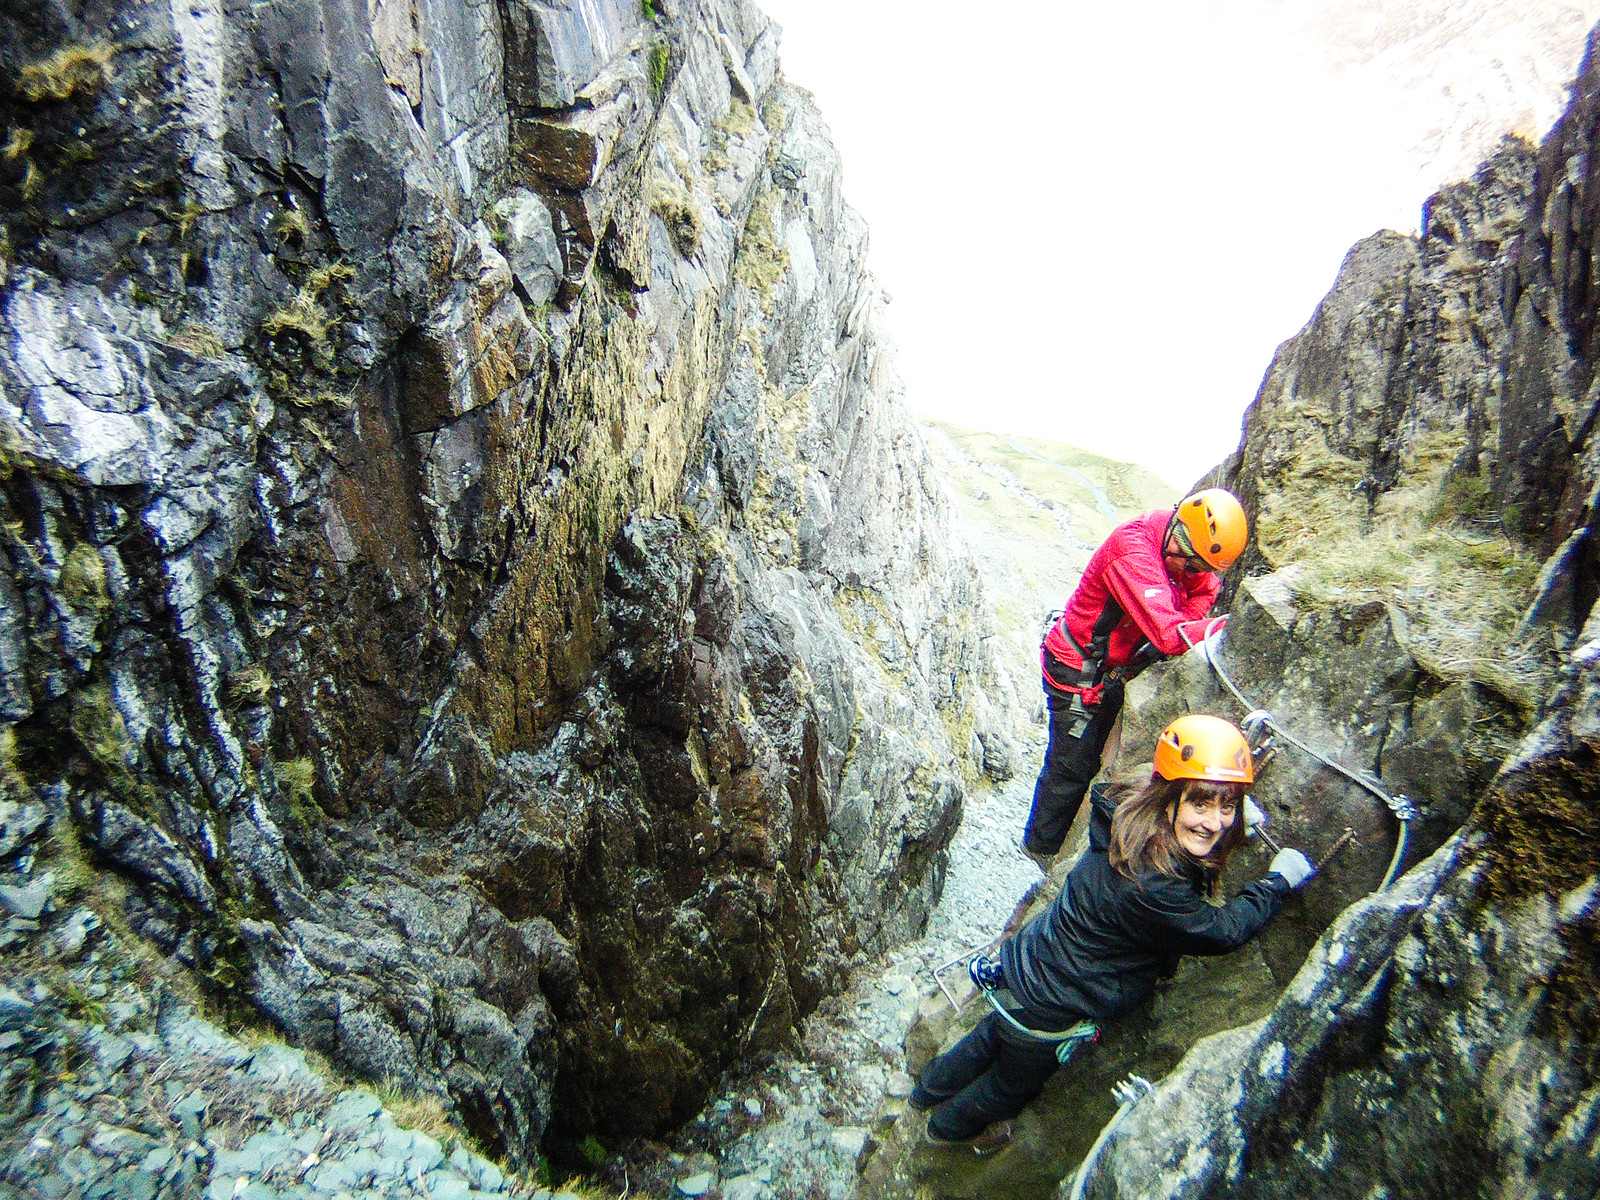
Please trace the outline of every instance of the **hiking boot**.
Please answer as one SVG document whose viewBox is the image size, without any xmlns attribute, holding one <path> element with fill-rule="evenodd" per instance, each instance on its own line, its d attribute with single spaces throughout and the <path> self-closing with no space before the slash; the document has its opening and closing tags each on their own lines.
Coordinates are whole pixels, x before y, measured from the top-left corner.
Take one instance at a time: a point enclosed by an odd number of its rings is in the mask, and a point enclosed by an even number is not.
<svg viewBox="0 0 1600 1200">
<path fill-rule="evenodd" d="M 1013 1137 L 1014 1127 L 1010 1120 L 993 1123 L 968 1142 L 977 1157 L 986 1157 L 996 1153 L 1011 1143 Z"/>
<path fill-rule="evenodd" d="M 1056 854 L 1037 851 L 1030 847 L 1024 839 L 1018 842 L 1019 849 L 1023 855 L 1033 861 L 1043 874 L 1049 876 Z"/>
<path fill-rule="evenodd" d="M 915 1086 L 906 1101 L 910 1107 L 919 1111 L 928 1111 L 935 1107 L 946 1098 L 935 1095 L 925 1090 L 919 1081 Z"/>
<path fill-rule="evenodd" d="M 990 1125 L 972 1137 L 964 1139 L 947 1139 L 936 1134 L 925 1124 L 921 1138 L 926 1145 L 942 1148 L 968 1148 L 978 1157 L 987 1157 L 999 1151 L 1011 1142 L 1013 1135 L 1013 1122 L 1001 1121 Z"/>
</svg>

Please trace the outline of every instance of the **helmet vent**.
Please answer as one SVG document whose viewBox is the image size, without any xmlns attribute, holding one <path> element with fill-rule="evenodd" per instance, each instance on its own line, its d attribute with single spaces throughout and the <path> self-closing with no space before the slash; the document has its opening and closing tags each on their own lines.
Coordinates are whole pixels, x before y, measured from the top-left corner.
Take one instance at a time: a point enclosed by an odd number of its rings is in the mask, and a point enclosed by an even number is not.
<svg viewBox="0 0 1600 1200">
<path fill-rule="evenodd" d="M 1180 756 L 1183 761 L 1188 761 L 1195 755 L 1195 747 L 1193 744 L 1183 745 Z"/>
</svg>

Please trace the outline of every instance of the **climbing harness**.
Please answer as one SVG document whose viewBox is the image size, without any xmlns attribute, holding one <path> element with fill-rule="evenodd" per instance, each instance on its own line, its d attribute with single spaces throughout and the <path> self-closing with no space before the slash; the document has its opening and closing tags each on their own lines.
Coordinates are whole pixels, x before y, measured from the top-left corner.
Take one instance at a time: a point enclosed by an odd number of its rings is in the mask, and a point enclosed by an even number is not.
<svg viewBox="0 0 1600 1200">
<path fill-rule="evenodd" d="M 1114 599 L 1109 599 L 1093 627 L 1089 647 L 1080 644 L 1066 623 L 1064 610 L 1053 611 L 1045 629 L 1046 639 L 1051 629 L 1058 628 L 1068 644 L 1081 660 L 1080 668 L 1073 668 L 1055 658 L 1041 640 L 1041 666 L 1047 690 L 1058 695 L 1070 697 L 1070 723 L 1065 730 L 1073 739 L 1082 739 L 1095 715 L 1088 710 L 1101 704 L 1105 687 L 1109 684 L 1124 685 L 1159 656 L 1147 641 L 1141 644 L 1127 664 L 1108 670 L 1103 666 L 1111 635 L 1123 619 L 1124 611 Z"/>
<path fill-rule="evenodd" d="M 1008 989 L 978 983 L 974 974 L 974 982 L 996 1014 L 1019 1032 L 1033 1040 L 1054 1044 L 1058 1063 L 1064 1066 L 1078 1049 L 1099 1040 L 1099 1025 L 1084 1019 L 1065 1030 L 1057 1031 L 1038 1030 L 1022 1024 L 1004 1004 L 1000 994 L 1013 999 Z M 967 951 L 930 970 L 934 980 L 954 1011 L 959 1012 L 961 1005 L 944 984 L 941 974 L 959 965 L 967 964 L 971 975 L 971 963 L 984 957 L 998 943 L 997 939 L 976 950 Z"/>
<path fill-rule="evenodd" d="M 1346 778 L 1382 801 L 1399 822 L 1399 833 L 1394 853 L 1378 890 L 1386 890 L 1395 878 L 1403 858 L 1409 835 L 1409 824 L 1420 815 L 1415 804 L 1403 793 L 1390 794 L 1368 774 L 1351 770 L 1316 750 L 1290 733 L 1268 712 L 1252 704 L 1233 681 L 1222 662 L 1218 640 L 1226 615 L 1208 619 L 1199 642 L 1190 637 L 1187 626 L 1201 622 L 1186 622 L 1179 626 L 1180 635 L 1191 648 L 1201 647 L 1208 663 L 1221 682 L 1248 713 L 1244 723 L 1248 737 L 1251 729 L 1267 730 L 1311 758 Z M 1342 840 L 1324 860 L 1328 861 L 1347 843 Z"/>
<path fill-rule="evenodd" d="M 1055 659 L 1045 647 L 1041 645 L 1041 662 L 1047 688 L 1070 697 L 1069 722 L 1065 730 L 1074 740 L 1083 738 L 1093 718 L 1088 709 L 1100 705 L 1105 684 L 1102 660 L 1109 637 L 1109 629 L 1102 634 L 1100 626 L 1105 623 L 1105 613 L 1095 627 L 1095 638 L 1091 640 L 1091 649 L 1085 649 L 1072 634 L 1063 617 L 1058 623 L 1061 633 L 1073 650 L 1080 656 L 1081 667 L 1074 669 Z M 1107 612 L 1115 612 L 1119 621 L 1121 610 L 1113 602 L 1107 606 Z"/>
<path fill-rule="evenodd" d="M 985 986 L 982 991 L 991 1008 L 1004 1020 L 1014 1028 L 1031 1039 L 1054 1044 L 1058 1064 L 1065 1066 L 1079 1048 L 1099 1039 L 1099 1026 L 1085 1019 L 1062 1031 L 1044 1031 L 1033 1029 L 1023 1024 L 1005 1007 L 998 994 L 1002 990 L 1009 997 L 1009 990 Z"/>
<path fill-rule="evenodd" d="M 1113 1097 L 1119 1101 L 1119 1110 L 1103 1129 L 1075 1174 L 1068 1200 L 1082 1200 L 1086 1183 L 1102 1149 L 1116 1128 L 1137 1103 L 1141 1099 L 1155 1090 L 1155 1085 L 1150 1081 L 1136 1074 L 1131 1074 L 1111 1089 Z"/>
</svg>

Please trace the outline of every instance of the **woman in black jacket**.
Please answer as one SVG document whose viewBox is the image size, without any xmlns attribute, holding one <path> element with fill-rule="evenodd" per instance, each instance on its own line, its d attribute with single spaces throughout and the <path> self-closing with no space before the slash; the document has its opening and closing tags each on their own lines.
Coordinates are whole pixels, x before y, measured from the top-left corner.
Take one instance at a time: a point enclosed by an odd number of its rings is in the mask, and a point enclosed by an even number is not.
<svg viewBox="0 0 1600 1200">
<path fill-rule="evenodd" d="M 1158 739 L 1149 783 L 1101 785 L 1091 789 L 1090 848 L 1073 868 L 1056 900 L 999 949 L 998 962 L 975 958 L 969 968 L 995 1006 L 964 1039 L 925 1068 L 910 1103 L 931 1111 L 925 1137 L 936 1145 L 972 1143 L 980 1152 L 1001 1144 L 1007 1131 L 992 1130 L 983 1146 L 985 1128 L 1014 1116 L 1039 1093 L 1058 1066 L 1058 1048 L 1092 1036 L 1096 1025 L 1118 1017 L 1145 1001 L 1185 954 L 1228 954 L 1258 934 L 1276 913 L 1284 896 L 1311 876 L 1314 868 L 1300 851 L 1284 849 L 1271 862 L 1268 875 L 1219 906 L 1208 902 L 1229 857 L 1247 833 L 1244 790 L 1254 780 L 1250 748 L 1238 728 L 1220 718 L 1194 714 L 1172 721 Z"/>
</svg>

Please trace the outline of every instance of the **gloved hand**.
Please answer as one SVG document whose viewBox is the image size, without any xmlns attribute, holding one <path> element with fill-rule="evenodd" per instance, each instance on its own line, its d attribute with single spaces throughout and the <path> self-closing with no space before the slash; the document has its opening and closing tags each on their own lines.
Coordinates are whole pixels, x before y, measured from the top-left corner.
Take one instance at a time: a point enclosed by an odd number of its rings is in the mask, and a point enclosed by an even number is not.
<svg viewBox="0 0 1600 1200">
<path fill-rule="evenodd" d="M 1272 715 L 1268 710 L 1257 709 L 1246 715 L 1239 724 L 1250 747 L 1255 774 L 1259 775 L 1277 754 L 1275 739 L 1272 735 Z"/>
<path fill-rule="evenodd" d="M 1257 827 L 1265 825 L 1268 821 L 1267 815 L 1253 799 L 1253 797 L 1245 795 L 1243 805 L 1246 837 L 1254 837 Z"/>
<path fill-rule="evenodd" d="M 1293 889 L 1297 889 L 1315 874 L 1315 868 L 1309 859 L 1299 850 L 1291 848 L 1284 848 L 1277 853 L 1269 865 L 1269 873 L 1276 873 L 1283 877 Z"/>
<path fill-rule="evenodd" d="M 1000 963 L 981 955 L 976 955 L 968 961 L 969 976 L 975 987 L 981 989 L 998 987 L 1002 979 L 1002 971 Z"/>
</svg>

